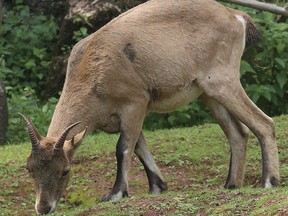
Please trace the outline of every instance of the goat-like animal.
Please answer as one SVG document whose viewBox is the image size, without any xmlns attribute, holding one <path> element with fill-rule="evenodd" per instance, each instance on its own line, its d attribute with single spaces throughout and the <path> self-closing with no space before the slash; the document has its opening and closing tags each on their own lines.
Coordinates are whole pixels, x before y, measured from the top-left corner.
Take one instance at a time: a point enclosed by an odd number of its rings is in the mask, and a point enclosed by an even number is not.
<svg viewBox="0 0 288 216">
<path fill-rule="evenodd" d="M 278 151 L 276 145 L 273 120 L 267 116 L 248 98 L 241 85 L 239 77 L 240 60 L 246 43 L 258 39 L 259 34 L 251 18 L 245 13 L 227 8 L 213 0 L 151 0 L 121 15 L 93 34 L 82 40 L 74 46 L 69 59 L 66 78 L 62 94 L 57 105 L 46 137 L 41 137 L 28 118 L 24 117 L 28 127 L 32 143 L 32 152 L 27 161 L 27 167 L 36 182 L 36 211 L 40 214 L 53 212 L 69 180 L 69 171 L 72 157 L 75 150 L 79 145 L 87 130 L 80 132 L 80 127 L 72 123 L 82 121 L 81 125 L 88 127 L 88 131 L 100 129 L 109 133 L 121 132 L 116 148 L 117 166 L 117 176 L 113 189 L 103 197 L 104 201 L 113 200 L 128 196 L 128 174 L 133 151 L 138 156 L 144 167 L 148 177 L 150 192 L 156 194 L 166 190 L 167 186 L 147 146 L 142 130 L 142 126 L 145 115 L 150 112 L 170 112 L 192 101 L 200 96 L 208 106 L 227 136 L 231 149 L 230 168 L 225 188 L 241 187 L 244 176 L 248 128 L 254 133 L 260 142 L 262 153 L 262 183 L 265 188 L 279 185 L 279 172 Z"/>
</svg>

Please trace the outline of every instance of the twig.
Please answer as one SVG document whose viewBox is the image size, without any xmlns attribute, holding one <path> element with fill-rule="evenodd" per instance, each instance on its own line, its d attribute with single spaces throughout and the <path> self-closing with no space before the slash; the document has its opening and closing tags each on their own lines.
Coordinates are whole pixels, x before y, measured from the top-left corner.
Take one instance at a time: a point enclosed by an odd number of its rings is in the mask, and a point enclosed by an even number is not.
<svg viewBox="0 0 288 216">
<path fill-rule="evenodd" d="M 262 10 L 277 14 L 287 17 L 288 17 L 288 6 L 282 7 L 272 4 L 261 2 L 254 0 L 219 0 L 226 2 L 240 5 L 250 7 L 256 9 Z"/>
</svg>

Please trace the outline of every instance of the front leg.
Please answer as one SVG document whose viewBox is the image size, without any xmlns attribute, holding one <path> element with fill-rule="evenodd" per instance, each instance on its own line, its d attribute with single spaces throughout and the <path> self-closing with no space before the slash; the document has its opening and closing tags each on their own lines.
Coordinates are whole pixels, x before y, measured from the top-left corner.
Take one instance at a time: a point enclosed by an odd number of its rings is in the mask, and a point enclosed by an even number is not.
<svg viewBox="0 0 288 216">
<path fill-rule="evenodd" d="M 125 115 L 121 116 L 121 127 L 120 136 L 116 147 L 117 171 L 116 180 L 112 190 L 103 197 L 102 201 L 116 200 L 128 196 L 128 175 L 130 167 L 132 155 L 134 153 L 134 149 L 141 130 L 145 114 L 145 110 L 141 107 L 135 106 L 131 106 L 125 109 L 130 111 Z"/>
<path fill-rule="evenodd" d="M 133 152 L 134 151 L 130 149 L 134 149 L 133 144 L 129 143 L 129 140 L 125 131 L 121 131 L 119 140 L 118 140 L 116 148 L 117 168 L 117 172 L 116 179 L 115 183 L 111 192 L 107 193 L 102 199 L 102 201 L 116 200 L 124 197 L 128 197 L 128 173 L 130 168 L 131 158 L 131 152 Z"/>
<path fill-rule="evenodd" d="M 143 131 L 142 130 L 139 137 L 134 151 L 140 160 L 144 167 L 148 178 L 149 186 L 149 192 L 153 194 L 159 194 L 167 190 L 167 184 L 164 180 L 160 172 L 160 171 L 155 162 L 152 155 L 149 150 L 144 136 Z"/>
</svg>

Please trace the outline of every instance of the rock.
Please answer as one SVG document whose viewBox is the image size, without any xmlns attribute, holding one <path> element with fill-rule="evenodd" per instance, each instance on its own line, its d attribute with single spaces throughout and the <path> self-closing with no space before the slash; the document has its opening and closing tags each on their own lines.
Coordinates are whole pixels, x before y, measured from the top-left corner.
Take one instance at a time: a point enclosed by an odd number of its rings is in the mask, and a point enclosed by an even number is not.
<svg viewBox="0 0 288 216">
<path fill-rule="evenodd" d="M 121 9 L 117 5 L 110 3 L 106 0 L 96 0 L 92 1 L 88 0 L 68 0 L 68 9 L 61 26 L 59 36 L 58 46 L 64 45 L 74 45 L 75 41 L 72 40 L 74 32 L 83 26 L 89 29 L 90 34 L 95 31 L 107 23 L 113 18 L 121 13 Z M 92 26 L 85 24 L 85 20 L 83 18 L 83 23 L 74 23 L 74 19 L 84 17 Z"/>
<path fill-rule="evenodd" d="M 45 15 L 50 16 L 52 15 L 56 20 L 59 25 L 61 24 L 66 13 L 67 4 L 67 0 L 48 0 L 50 1 L 44 0 L 24 0 L 24 3 L 28 5 L 32 14 L 34 13 L 41 14 L 41 13 Z"/>
</svg>

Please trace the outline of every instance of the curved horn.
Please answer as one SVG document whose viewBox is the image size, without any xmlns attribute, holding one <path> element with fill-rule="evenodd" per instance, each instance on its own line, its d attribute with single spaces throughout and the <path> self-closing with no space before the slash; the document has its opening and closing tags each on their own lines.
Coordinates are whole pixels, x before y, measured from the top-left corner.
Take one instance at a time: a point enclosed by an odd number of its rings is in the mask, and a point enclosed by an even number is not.
<svg viewBox="0 0 288 216">
<path fill-rule="evenodd" d="M 59 150 L 63 149 L 63 146 L 67 136 L 70 130 L 77 125 L 81 123 L 81 121 L 79 121 L 75 123 L 66 128 L 64 132 L 63 132 L 58 140 L 55 145 L 54 150 Z"/>
<path fill-rule="evenodd" d="M 31 140 L 32 146 L 32 151 L 39 151 L 40 147 L 40 141 L 42 138 L 38 131 L 37 130 L 28 118 L 21 113 L 17 113 L 22 116 L 27 126 L 29 135 Z"/>
</svg>

